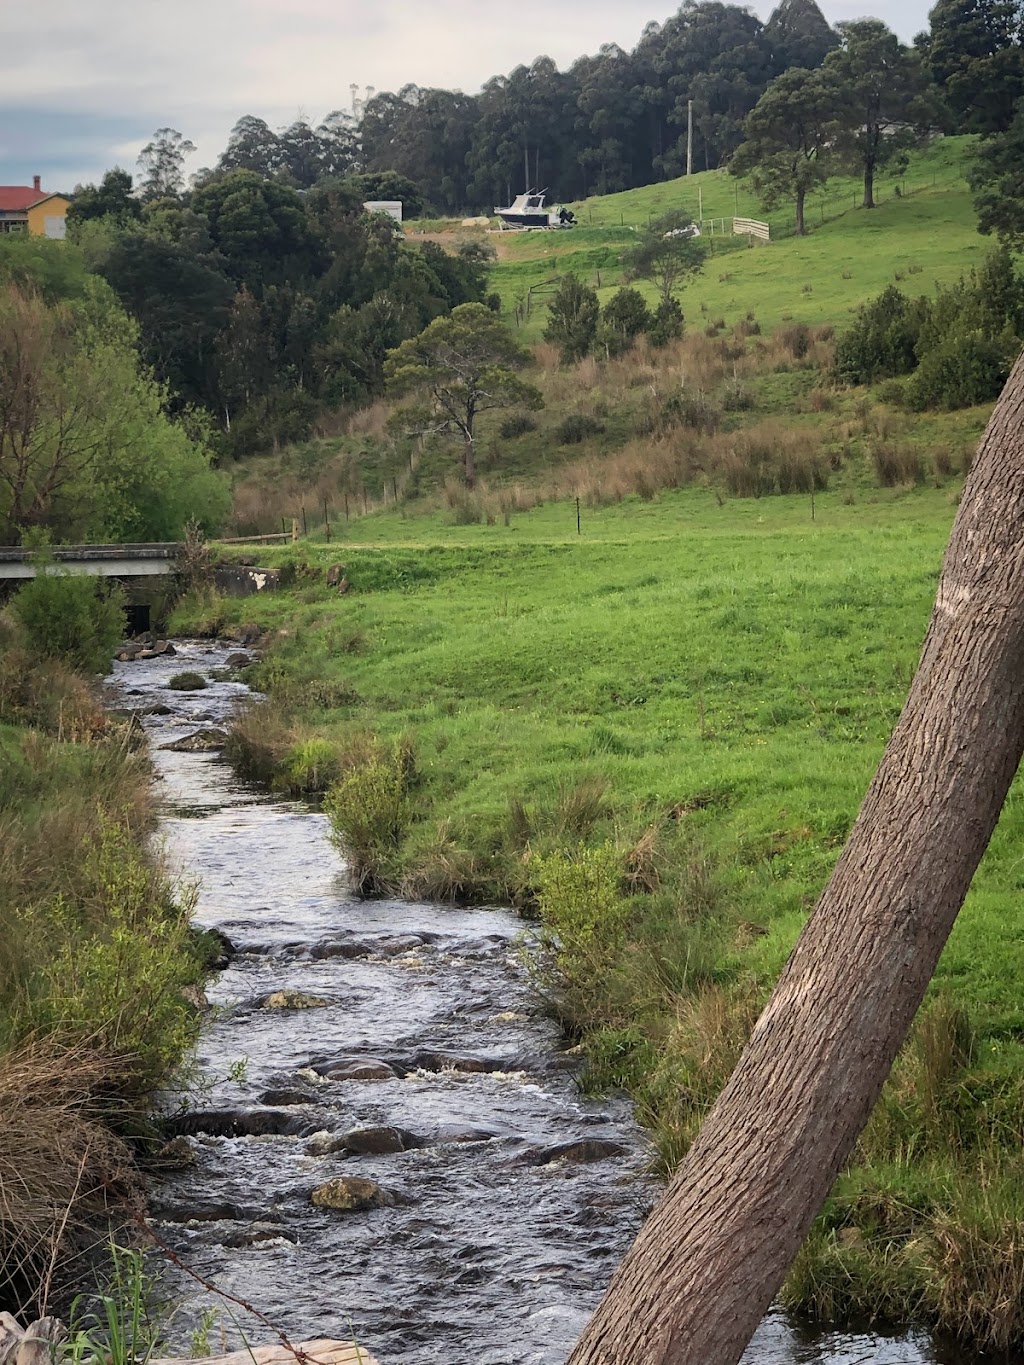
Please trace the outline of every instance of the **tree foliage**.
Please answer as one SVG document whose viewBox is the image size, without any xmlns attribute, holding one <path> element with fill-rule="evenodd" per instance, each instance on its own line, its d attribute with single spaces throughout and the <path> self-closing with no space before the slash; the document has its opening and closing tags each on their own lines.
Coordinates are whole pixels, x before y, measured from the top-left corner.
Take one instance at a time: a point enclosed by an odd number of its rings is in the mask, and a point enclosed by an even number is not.
<svg viewBox="0 0 1024 1365">
<path fill-rule="evenodd" d="M 621 355 L 630 349 L 638 336 L 650 330 L 653 320 L 646 303 L 639 291 L 627 286 L 618 290 L 603 308 L 596 336 L 597 343 L 603 348 L 608 356 Z"/>
<path fill-rule="evenodd" d="M 842 43 L 824 60 L 823 77 L 835 100 L 842 147 L 849 163 L 864 179 L 863 207 L 874 208 L 874 177 L 884 169 L 899 171 L 905 168 L 908 152 L 923 128 L 938 117 L 936 109 L 923 99 L 926 83 L 924 68 L 918 54 L 906 47 L 880 20 L 866 19 L 839 24 Z"/>
<path fill-rule="evenodd" d="M 105 219 L 123 225 L 138 221 L 142 213 L 141 201 L 133 195 L 133 180 L 131 175 L 120 168 L 114 168 L 103 175 L 100 185 L 76 186 L 73 199 L 67 214 L 67 224 L 73 238 L 76 230 L 83 223 Z"/>
<path fill-rule="evenodd" d="M 1020 250 L 1024 244 L 1024 101 L 1022 101 L 1009 127 L 1003 132 L 992 135 L 981 143 L 969 173 L 969 178 L 979 219 L 979 231 L 988 234 L 996 234 L 1002 242 L 1015 250 Z"/>
<path fill-rule="evenodd" d="M 81 304 L 47 304 L 39 295 L 9 283 L 0 286 L 0 541 L 17 544 L 28 531 L 43 530 L 55 539 L 174 540 L 189 516 L 215 526 L 226 510 L 227 489 L 210 467 L 210 455 L 164 414 L 162 393 L 138 366 L 134 327 L 109 296 L 95 295 Z"/>
<path fill-rule="evenodd" d="M 184 166 L 187 159 L 195 150 L 195 145 L 178 131 L 168 126 L 157 130 L 151 141 L 143 147 L 137 163 L 144 176 L 139 190 L 144 200 L 176 195 L 183 189 L 185 181 Z"/>
<path fill-rule="evenodd" d="M 654 219 L 638 232 L 636 242 L 624 250 L 622 260 L 627 279 L 646 279 L 654 284 L 662 304 L 667 303 L 684 280 L 703 269 L 705 250 L 702 240 L 693 231 L 695 226 L 689 214 L 682 210 L 673 210 Z"/>
<path fill-rule="evenodd" d="M 992 134 L 1006 131 L 1012 122 L 1018 101 L 1024 94 L 1024 9 L 1019 0 L 938 0 L 929 15 L 931 32 L 923 37 L 922 49 L 933 79 L 942 90 L 961 131 Z"/>
<path fill-rule="evenodd" d="M 476 484 L 475 444 L 476 418 L 484 411 L 511 407 L 535 409 L 544 405 L 538 389 L 520 378 L 518 373 L 528 361 L 528 354 L 491 310 L 479 303 L 466 303 L 454 309 L 450 315 L 436 318 L 417 336 L 406 340 L 388 355 L 385 370 L 390 390 L 397 394 L 419 391 L 429 396 L 439 429 L 453 432 L 462 438 L 465 481 L 469 488 Z"/>
<path fill-rule="evenodd" d="M 382 390 L 385 353 L 453 307 L 485 297 L 488 251 L 472 243 L 448 253 L 432 242 L 407 243 L 391 218 L 364 212 L 363 199 L 375 194 L 402 198 L 415 189 L 394 172 L 343 178 L 321 177 L 301 195 L 290 183 L 284 162 L 274 162 L 272 176 L 240 166 L 210 175 L 191 193 L 128 201 L 136 211 L 124 212 L 125 180 L 106 177 L 74 231 L 89 266 L 107 281 L 138 324 L 142 356 L 167 390 L 172 412 L 204 407 L 223 429 L 222 446 L 241 455 L 276 442 L 304 439 L 324 404 L 355 403 Z M 270 157 L 267 130 L 254 119 L 236 125 L 232 160 L 259 162 L 253 148 L 261 144 Z M 317 131 L 319 166 L 343 167 L 345 157 L 328 164 L 322 125 Z M 294 127 L 275 137 L 285 146 L 298 146 L 305 136 Z"/>
<path fill-rule="evenodd" d="M 839 38 L 836 32 L 828 23 L 815 0 L 781 0 L 765 26 L 765 36 L 769 44 L 774 68 L 779 73 L 792 67 L 814 69 L 820 66 L 829 52 L 838 45 Z"/>
<path fill-rule="evenodd" d="M 549 304 L 548 317 L 543 338 L 558 347 L 563 363 L 569 364 L 587 355 L 595 338 L 600 308 L 596 291 L 579 279 L 575 272 L 569 272 L 562 279 Z"/>
<path fill-rule="evenodd" d="M 797 235 L 805 234 L 805 200 L 811 190 L 824 184 L 835 165 L 831 153 L 840 131 L 835 116 L 835 96 L 819 72 L 793 68 L 770 84 L 745 123 L 745 140 L 730 163 L 730 171 L 737 176 L 748 177 L 768 209 L 789 198 L 795 203 Z"/>
<path fill-rule="evenodd" d="M 89 673 L 105 673 L 109 670 L 115 649 L 124 632 L 124 600 L 121 586 L 83 575 L 71 575 L 57 564 L 44 545 L 36 554 L 37 574 L 20 588 L 14 599 L 13 608 L 33 650 L 42 656 L 59 658 L 74 668 Z"/>
</svg>

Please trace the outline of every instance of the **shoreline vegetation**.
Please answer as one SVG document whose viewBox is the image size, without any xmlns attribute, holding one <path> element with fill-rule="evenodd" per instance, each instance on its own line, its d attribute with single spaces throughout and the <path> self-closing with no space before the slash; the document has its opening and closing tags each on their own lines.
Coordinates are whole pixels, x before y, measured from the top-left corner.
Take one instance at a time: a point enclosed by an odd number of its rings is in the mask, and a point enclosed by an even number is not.
<svg viewBox="0 0 1024 1365">
<path fill-rule="evenodd" d="M 50 465 L 72 473 L 46 513 L 51 534 L 180 535 L 189 502 L 205 526 L 221 525 L 229 487 L 210 450 L 237 457 L 228 533 L 279 532 L 292 517 L 304 539 L 258 555 L 280 571 L 281 592 L 239 602 L 198 588 L 173 611 L 177 634 L 259 633 L 267 647 L 245 676 L 269 700 L 239 714 L 225 754 L 243 775 L 296 795 L 320 797 L 363 893 L 513 905 L 543 925 L 536 977 L 553 1013 L 588 1056 L 588 1088 L 627 1087 L 667 1173 L 677 1165 L 714 1100 L 838 855 L 913 673 L 954 508 L 986 415 L 1024 335 L 1024 287 L 1009 251 L 987 252 L 962 180 L 968 140 L 948 138 L 923 151 L 870 214 L 820 201 L 820 230 L 761 249 L 722 240 L 681 292 L 676 329 L 656 331 L 651 282 L 620 291 L 627 211 L 641 228 L 670 188 L 656 185 L 596 206 L 574 234 L 503 241 L 494 266 L 478 240 L 410 243 L 342 197 L 313 193 L 293 261 L 275 261 L 282 281 L 309 250 L 322 270 L 317 308 L 337 308 L 319 349 L 305 325 L 275 330 L 298 348 L 285 369 L 271 346 L 262 389 L 249 402 L 249 343 L 266 320 L 255 258 L 237 257 L 230 318 L 213 349 L 232 433 L 215 433 L 191 326 L 173 332 L 183 373 L 165 392 L 137 362 L 160 338 L 129 322 L 94 267 L 118 276 L 159 257 L 188 266 L 180 205 L 145 233 L 106 220 L 74 244 L 9 243 L 0 262 L 5 306 L 41 339 L 37 379 L 55 412 L 74 374 L 96 400 L 85 442 Z M 138 1206 L 137 1153 L 155 1142 L 147 1104 L 195 1040 L 206 951 L 189 924 L 190 896 L 150 854 L 149 769 L 130 728 L 105 712 L 82 675 L 104 667 L 112 652 L 95 644 L 120 611 L 83 582 L 41 577 L 0 614 L 0 1215 L 0 1305 L 20 1312 L 70 1280 L 104 1220 Z M 1024 1347 L 1024 1010 L 1024 933 L 1016 922 L 1022 807 L 1016 784 L 927 999 L 870 1124 L 789 1275 L 783 1302 L 822 1319 L 936 1326 L 987 1352 Z M 386 356 L 399 345 L 370 306 L 339 304 L 338 233 L 354 224 L 352 271 L 368 275 L 378 247 L 410 290 L 410 318 L 454 317 L 489 286 L 520 341 L 537 341 L 525 374 L 539 399 L 483 415 L 462 449 L 476 486 L 456 478 L 460 450 L 434 412 L 384 397 Z M 142 416 L 154 441 L 130 480 L 102 490 L 93 475 L 114 385 L 130 395 L 116 449 L 131 452 Z M 735 183 L 711 171 L 697 186 L 710 213 L 740 206 Z M 553 290 L 582 304 L 554 328 Z M 345 387 L 346 365 L 370 358 L 373 375 Z M 51 456 L 45 420 L 31 434 L 45 471 Z M 260 193 L 283 212 L 288 192 L 265 185 Z M 195 200 L 215 217 L 222 185 Z M 13 507 L 7 518 L 21 536 L 28 514 Z"/>
<path fill-rule="evenodd" d="M 33 642 L 32 634 L 11 606 L 0 613 L 0 1265 L 0 1306 L 18 1316 L 39 1316 L 83 1282 L 93 1284 L 110 1254 L 109 1236 L 145 1209 L 140 1168 L 162 1142 L 150 1112 L 153 1094 L 176 1071 L 198 1034 L 201 993 L 211 955 L 190 922 L 189 888 L 176 885 L 148 843 L 153 824 L 149 762 L 129 721 L 104 711 L 94 682 Z M 86 580 L 42 579 L 51 625 L 69 626 Z M 71 617 L 53 613 L 62 586 L 68 587 Z M 82 641 L 95 651 L 91 618 Z"/>
<path fill-rule="evenodd" d="M 177 633 L 213 634 L 244 624 L 263 632 L 267 653 L 248 678 L 269 700 L 238 716 L 227 755 L 242 774 L 296 794 L 319 794 L 363 891 L 516 905 L 547 930 L 537 979 L 570 1037 L 586 1046 L 588 1087 L 627 1086 L 655 1140 L 663 1172 L 676 1166 L 726 1077 L 838 853 L 903 699 L 919 650 L 959 486 L 954 474 L 939 485 L 820 492 L 812 521 L 808 495 L 728 500 L 695 486 L 590 507 L 583 536 L 566 524 L 567 502 L 547 501 L 503 523 L 458 525 L 450 513 L 379 515 L 358 522 L 361 543 L 306 543 L 264 554 L 284 570 L 281 593 L 237 602 L 202 593 L 180 604 L 171 623 Z M 1018 882 L 1019 790 L 1015 788 L 917 1023 L 848 1171 L 843 1174 L 785 1284 L 784 1303 L 824 1320 L 930 1325 L 986 1350 L 1015 1349 L 1024 1339 L 1021 1172 L 1024 1070 L 1018 991 L 1024 940 L 1009 910 Z M 347 591 L 328 585 L 328 568 L 343 563 Z"/>
</svg>

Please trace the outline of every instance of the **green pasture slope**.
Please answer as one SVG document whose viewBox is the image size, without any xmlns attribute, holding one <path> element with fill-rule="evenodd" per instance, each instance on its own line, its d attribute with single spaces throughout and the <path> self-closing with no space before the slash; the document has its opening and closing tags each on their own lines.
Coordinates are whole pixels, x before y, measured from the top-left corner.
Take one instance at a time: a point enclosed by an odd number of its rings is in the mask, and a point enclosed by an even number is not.
<svg viewBox="0 0 1024 1365">
<path fill-rule="evenodd" d="M 835 493 L 801 497 L 725 501 L 697 488 L 585 512 L 580 536 L 566 503 L 551 503 L 502 526 L 450 527 L 438 517 L 369 516 L 358 524 L 365 543 L 306 544 L 267 557 L 305 563 L 292 590 L 268 598 L 186 604 L 174 624 L 180 631 L 251 620 L 280 634 L 257 681 L 289 706 L 299 739 L 315 733 L 344 750 L 359 731 L 413 743 L 416 759 L 413 820 L 393 864 L 410 894 L 434 894 L 462 879 L 479 899 L 496 899 L 508 884 L 512 831 L 527 826 L 535 850 L 614 841 L 624 850 L 652 829 L 663 891 L 629 901 L 630 948 L 610 969 L 605 963 L 572 1007 L 601 1080 L 630 1084 L 671 1166 L 731 1064 L 742 1021 L 767 993 L 832 868 L 907 691 L 924 633 L 955 502 L 949 488 L 865 493 L 851 504 Z M 897 1070 L 852 1170 L 842 1178 L 788 1285 L 789 1301 L 829 1316 L 856 1312 L 956 1326 L 980 1341 L 1024 1340 L 1022 1312 L 1006 1315 L 1001 1266 L 1024 1228 L 1024 997 L 1024 925 L 1019 914 L 1024 788 L 1016 783 L 931 989 L 933 1014 Z M 353 589 L 341 598 L 323 583 L 323 567 L 342 561 Z M 565 813 L 581 790 L 592 821 L 572 832 Z"/>
<path fill-rule="evenodd" d="M 386 513 L 352 523 L 359 541 L 300 544 L 300 556 L 318 567 L 342 560 L 354 591 L 342 599 L 316 583 L 272 597 L 216 604 L 217 618 L 288 629 L 272 652 L 274 676 L 341 681 L 359 696 L 359 704 L 306 715 L 329 736 L 366 726 L 385 737 L 414 737 L 424 782 L 407 861 L 428 847 L 440 817 L 452 820 L 469 847 L 485 844 L 515 798 L 550 804 L 565 785 L 596 775 L 609 781 L 609 828 L 628 838 L 677 807 L 693 807 L 688 822 L 728 871 L 730 895 L 746 917 L 769 930 L 742 959 L 766 984 L 773 978 L 830 869 L 904 699 L 924 633 L 956 498 L 946 489 L 868 492 L 852 504 L 832 492 L 809 498 L 730 499 L 721 507 L 712 491 L 693 489 L 583 512 L 581 536 L 568 503 L 550 503 L 498 526 L 449 526 L 440 514 L 409 519 Z M 1024 809 L 1017 786 L 944 960 L 938 981 L 979 1011 L 983 1026 L 1002 1038 L 1024 1027 L 1024 925 L 1009 909 L 1018 885 Z M 182 630 L 200 624 L 211 608 L 193 604 L 175 622 Z M 295 550 L 261 552 L 269 562 L 292 560 Z"/>
<path fill-rule="evenodd" d="M 293 587 L 271 598 L 185 602 L 173 625 L 183 632 L 255 620 L 274 642 L 252 679 L 271 695 L 254 739 L 293 782 L 313 738 L 343 762 L 365 762 L 367 733 L 415 752 L 407 829 L 382 856 L 390 883 L 409 896 L 463 893 L 490 902 L 537 889 L 536 856 L 557 852 L 577 868 L 611 844 L 634 880 L 620 887 L 622 917 L 562 963 L 561 1012 L 585 1040 L 593 1083 L 629 1086 L 669 1168 L 684 1152 L 830 873 L 901 706 L 914 671 L 957 498 L 958 480 L 898 490 L 873 487 L 864 451 L 851 448 L 827 493 L 741 500 L 698 486 L 584 510 L 580 535 L 573 503 L 553 500 L 500 524 L 452 525 L 452 513 L 423 505 L 370 515 L 265 557 L 293 567 Z M 1018 780 L 943 956 L 924 1012 L 863 1138 L 787 1281 L 786 1301 L 831 1320 L 857 1316 L 939 1325 L 987 1349 L 1024 1347 L 1024 921 L 1019 914 L 1024 787 Z M 788 319 L 836 325 L 891 280 L 914 292 L 957 279 L 991 248 L 977 233 L 961 172 L 965 141 L 947 139 L 916 160 L 902 192 L 870 213 L 834 204 L 811 237 L 723 250 L 685 293 L 686 314 L 735 322 L 751 311 L 765 330 Z M 627 210 L 659 212 L 670 185 L 579 206 L 584 225 L 574 233 L 509 237 L 494 276 L 507 304 L 530 284 L 572 267 L 614 289 Z M 983 413 L 905 418 L 899 436 L 932 451 L 955 434 L 974 436 Z M 796 423 L 820 420 L 800 404 L 811 376 L 787 372 L 757 380 L 758 404 L 784 410 L 788 393 Z M 716 173 L 705 177 L 705 214 L 730 212 L 735 184 Z M 352 591 L 341 597 L 323 579 L 326 565 L 343 562 Z M 568 911 L 578 925 L 600 900 L 582 884 Z M 523 339 L 540 335 L 544 309 L 534 309 Z"/>
<path fill-rule="evenodd" d="M 910 292 L 929 292 L 936 283 L 950 283 L 983 259 L 994 243 L 978 234 L 964 174 L 973 138 L 940 139 L 913 158 L 905 176 L 878 184 L 879 207 L 869 211 L 858 208 L 858 182 L 847 178 L 828 182 L 824 195 L 808 203 L 808 237 L 793 237 L 791 205 L 765 214 L 752 194 L 724 171 L 714 171 L 575 204 L 581 226 L 567 233 L 508 234 L 498 241 L 502 255 L 492 275 L 507 314 L 534 287 L 534 308 L 521 334 L 525 340 L 538 340 L 544 325 L 544 302 L 559 275 L 573 270 L 597 288 L 604 302 L 621 283 L 620 253 L 634 226 L 672 208 L 682 207 L 697 217 L 700 186 L 705 219 L 730 220 L 734 214 L 769 221 L 774 241 L 748 248 L 732 236 L 708 237 L 713 253 L 701 275 L 687 285 L 679 295 L 690 324 L 723 317 L 730 326 L 751 311 L 766 329 L 790 320 L 839 325 L 864 301 L 894 281 Z"/>
</svg>

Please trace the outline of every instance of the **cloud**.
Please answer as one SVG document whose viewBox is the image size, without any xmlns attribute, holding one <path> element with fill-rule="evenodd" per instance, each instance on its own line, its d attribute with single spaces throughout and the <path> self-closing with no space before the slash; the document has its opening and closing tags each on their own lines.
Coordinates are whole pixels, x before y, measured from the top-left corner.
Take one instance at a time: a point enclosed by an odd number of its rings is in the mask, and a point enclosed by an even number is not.
<svg viewBox="0 0 1024 1365">
<path fill-rule="evenodd" d="M 610 41 L 632 48 L 648 20 L 667 18 L 678 6 L 659 0 L 516 0 L 515 4 L 482 7 L 477 0 L 291 0 L 180 0 L 174 6 L 147 0 L 47 0 L 46 4 L 0 5 L 0 41 L 5 70 L 0 96 L 0 180 L 14 184 L 43 171 L 63 188 L 95 178 L 115 162 L 132 168 L 137 151 L 159 125 L 177 127 L 198 145 L 194 166 L 214 163 L 236 118 L 250 112 L 278 127 L 302 114 L 315 119 L 350 102 L 349 83 L 395 90 L 408 83 L 475 90 L 488 78 L 545 53 L 562 66 Z M 898 0 L 885 17 L 906 38 L 926 23 L 926 5 L 915 0 Z M 823 0 L 832 21 L 864 13 L 856 0 Z M 772 0 L 754 6 L 766 15 Z"/>
</svg>

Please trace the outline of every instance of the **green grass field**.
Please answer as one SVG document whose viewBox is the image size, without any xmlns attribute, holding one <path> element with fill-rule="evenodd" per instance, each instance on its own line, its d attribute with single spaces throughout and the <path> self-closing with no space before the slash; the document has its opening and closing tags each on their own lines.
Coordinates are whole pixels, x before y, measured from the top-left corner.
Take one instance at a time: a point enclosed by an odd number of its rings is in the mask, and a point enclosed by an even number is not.
<svg viewBox="0 0 1024 1365">
<path fill-rule="evenodd" d="M 380 804 L 380 773 L 409 773 L 401 835 L 375 851 L 385 884 L 414 897 L 461 894 L 483 901 L 537 896 L 574 948 L 558 959 L 562 1014 L 586 1038 L 595 1083 L 630 1085 L 670 1167 L 684 1151 L 828 876 L 913 676 L 957 497 L 954 486 L 839 496 L 795 497 L 725 501 L 697 488 L 585 511 L 579 535 L 572 504 L 551 502 L 504 525 L 452 527 L 439 515 L 407 519 L 396 513 L 362 518 L 343 545 L 307 543 L 265 556 L 290 568 L 292 587 L 272 598 L 186 602 L 172 624 L 177 631 L 212 630 L 251 619 L 270 633 L 271 651 L 253 677 L 272 699 L 239 746 L 250 771 L 284 774 L 296 790 L 314 764 L 354 785 L 363 819 Z M 1005 1264 L 1023 1229 L 1024 1051 L 1024 926 L 1018 913 L 1024 789 L 1018 781 L 940 964 L 923 1022 L 896 1070 L 851 1171 L 842 1177 L 786 1288 L 789 1302 L 832 1319 L 857 1314 L 936 1323 L 991 1345 L 1024 1340 L 1024 1313 L 1005 1309 Z M 592 881 L 608 856 L 625 872 L 617 928 L 588 925 L 600 888 Z M 342 561 L 352 590 L 341 597 L 323 581 L 327 564 Z M 552 854 L 569 882 L 544 892 Z M 971 1256 L 971 1267 L 952 1273 L 950 1258 Z"/>
<path fill-rule="evenodd" d="M 272 634 L 273 648 L 254 680 L 270 692 L 271 706 L 239 746 L 260 756 L 249 767 L 301 787 L 311 765 L 351 781 L 362 799 L 361 771 L 405 781 L 387 755 L 414 754 L 402 837 L 371 850 L 383 883 L 408 895 L 537 900 L 566 933 L 601 899 L 585 860 L 611 848 L 628 875 L 622 922 L 603 953 L 590 946 L 559 961 L 563 1015 L 586 1039 L 595 1081 L 630 1085 L 670 1167 L 684 1150 L 829 874 L 906 693 L 926 623 L 959 485 L 954 473 L 925 486 L 879 489 L 871 473 L 870 443 L 899 441 L 932 459 L 943 444 L 971 444 L 985 411 L 917 417 L 887 413 L 858 395 L 835 395 L 823 412 L 811 401 L 819 372 L 784 366 L 751 377 L 757 410 L 806 428 L 843 456 L 828 490 L 811 497 L 730 498 L 707 486 L 582 506 L 562 494 L 501 520 L 454 525 L 451 509 L 430 501 L 357 518 L 265 558 L 291 567 L 292 589 L 272 599 L 186 604 L 176 629 L 213 629 L 251 617 Z M 789 1301 L 829 1317 L 858 1312 L 938 1323 L 990 1344 L 1024 1341 L 1024 1314 L 999 1311 L 996 1273 L 1024 1229 L 1020 1150 L 1024 1142 L 1024 926 L 1015 912 L 1024 811 L 1018 782 L 935 977 L 931 1010 L 897 1068 L 851 1172 L 843 1176 L 789 1283 Z M 939 268 L 955 193 L 884 205 L 862 226 L 886 271 L 886 212 L 924 227 L 926 206 L 947 229 L 929 259 Z M 580 879 L 566 903 L 545 900 L 544 858 L 554 856 Z M 635 388 L 631 370 L 596 374 L 613 414 Z M 323 579 L 327 564 L 341 562 L 353 591 L 340 598 Z M 807 243 L 781 242 L 779 251 L 843 240 L 839 220 Z M 971 1271 L 950 1280 L 950 1245 L 973 1258 Z M 730 261 L 767 261 L 767 251 L 734 253 Z M 577 385 L 573 372 L 552 371 L 552 383 Z M 522 473 L 542 476 L 536 451 Z"/>
<path fill-rule="evenodd" d="M 297 792 L 330 789 L 328 809 L 365 884 L 415 897 L 518 902 L 554 934 L 544 972 L 561 1019 L 586 1046 L 590 1084 L 629 1086 L 668 1170 L 680 1159 L 724 1079 L 837 858 L 911 681 L 963 475 L 989 410 L 912 414 L 831 382 L 832 332 L 891 281 L 913 295 L 954 281 L 985 256 L 963 177 L 968 139 L 935 142 L 870 213 L 854 207 L 857 185 L 838 181 L 809 213 L 810 237 L 786 236 L 785 214 L 772 215 L 773 243 L 752 249 L 725 238 L 683 296 L 688 335 L 668 348 L 560 367 L 552 347 L 538 347 L 532 371 L 546 407 L 511 435 L 491 413 L 477 435 L 481 485 L 469 494 L 450 476 L 458 451 L 443 441 L 400 446 L 385 402 L 354 419 L 347 434 L 263 461 L 237 489 L 236 521 L 253 529 L 333 503 L 331 543 L 315 511 L 300 544 L 259 553 L 285 569 L 285 592 L 240 603 L 209 597 L 180 606 L 174 628 L 212 632 L 251 619 L 267 632 L 268 655 L 251 676 L 271 703 L 237 727 L 231 752 L 242 770 Z M 1024 926 L 1018 913 L 1024 789 L 1018 780 L 942 959 L 925 1008 L 859 1146 L 788 1279 L 785 1300 L 830 1321 L 861 1317 L 937 1325 L 987 1350 L 1024 1347 Z M 544 284 L 575 268 L 607 298 L 620 281 L 619 255 L 633 225 L 677 203 L 708 216 L 761 215 L 728 175 L 714 173 L 577 205 L 578 230 L 502 237 L 494 278 L 510 319 L 535 287 L 519 336 L 534 343 L 544 329 Z M 591 419 L 582 443 L 565 438 L 566 417 Z M 752 490 L 736 477 L 760 466 L 778 472 Z M 326 586 L 328 565 L 344 565 L 346 594 Z M 736 496 L 769 488 L 804 487 L 802 495 Z"/>
<path fill-rule="evenodd" d="M 525 340 L 538 340 L 545 324 L 545 300 L 559 275 L 574 270 L 607 300 L 622 281 L 618 258 L 632 227 L 672 208 L 682 207 L 697 217 L 699 189 L 705 219 L 728 220 L 735 214 L 769 221 L 774 241 L 747 249 L 731 237 L 706 237 L 712 250 L 703 273 L 687 284 L 679 296 L 689 322 L 723 317 L 730 326 L 751 311 L 766 328 L 788 320 L 841 325 L 857 306 L 895 280 L 909 293 L 930 292 L 937 283 L 951 283 L 982 259 L 992 244 L 978 234 L 964 173 L 973 139 L 941 139 L 913 158 L 905 177 L 880 183 L 876 210 L 859 209 L 858 181 L 843 178 L 828 182 L 824 195 L 808 204 L 809 235 L 801 240 L 792 235 L 792 209 L 785 206 L 766 215 L 753 195 L 722 170 L 590 200 L 574 206 L 582 226 L 570 232 L 510 234 L 498 239 L 501 256 L 492 275 L 506 311 L 514 317 L 516 305 L 534 288 L 533 307 L 520 333 Z M 653 289 L 643 284 L 643 291 L 653 300 Z"/>
</svg>

